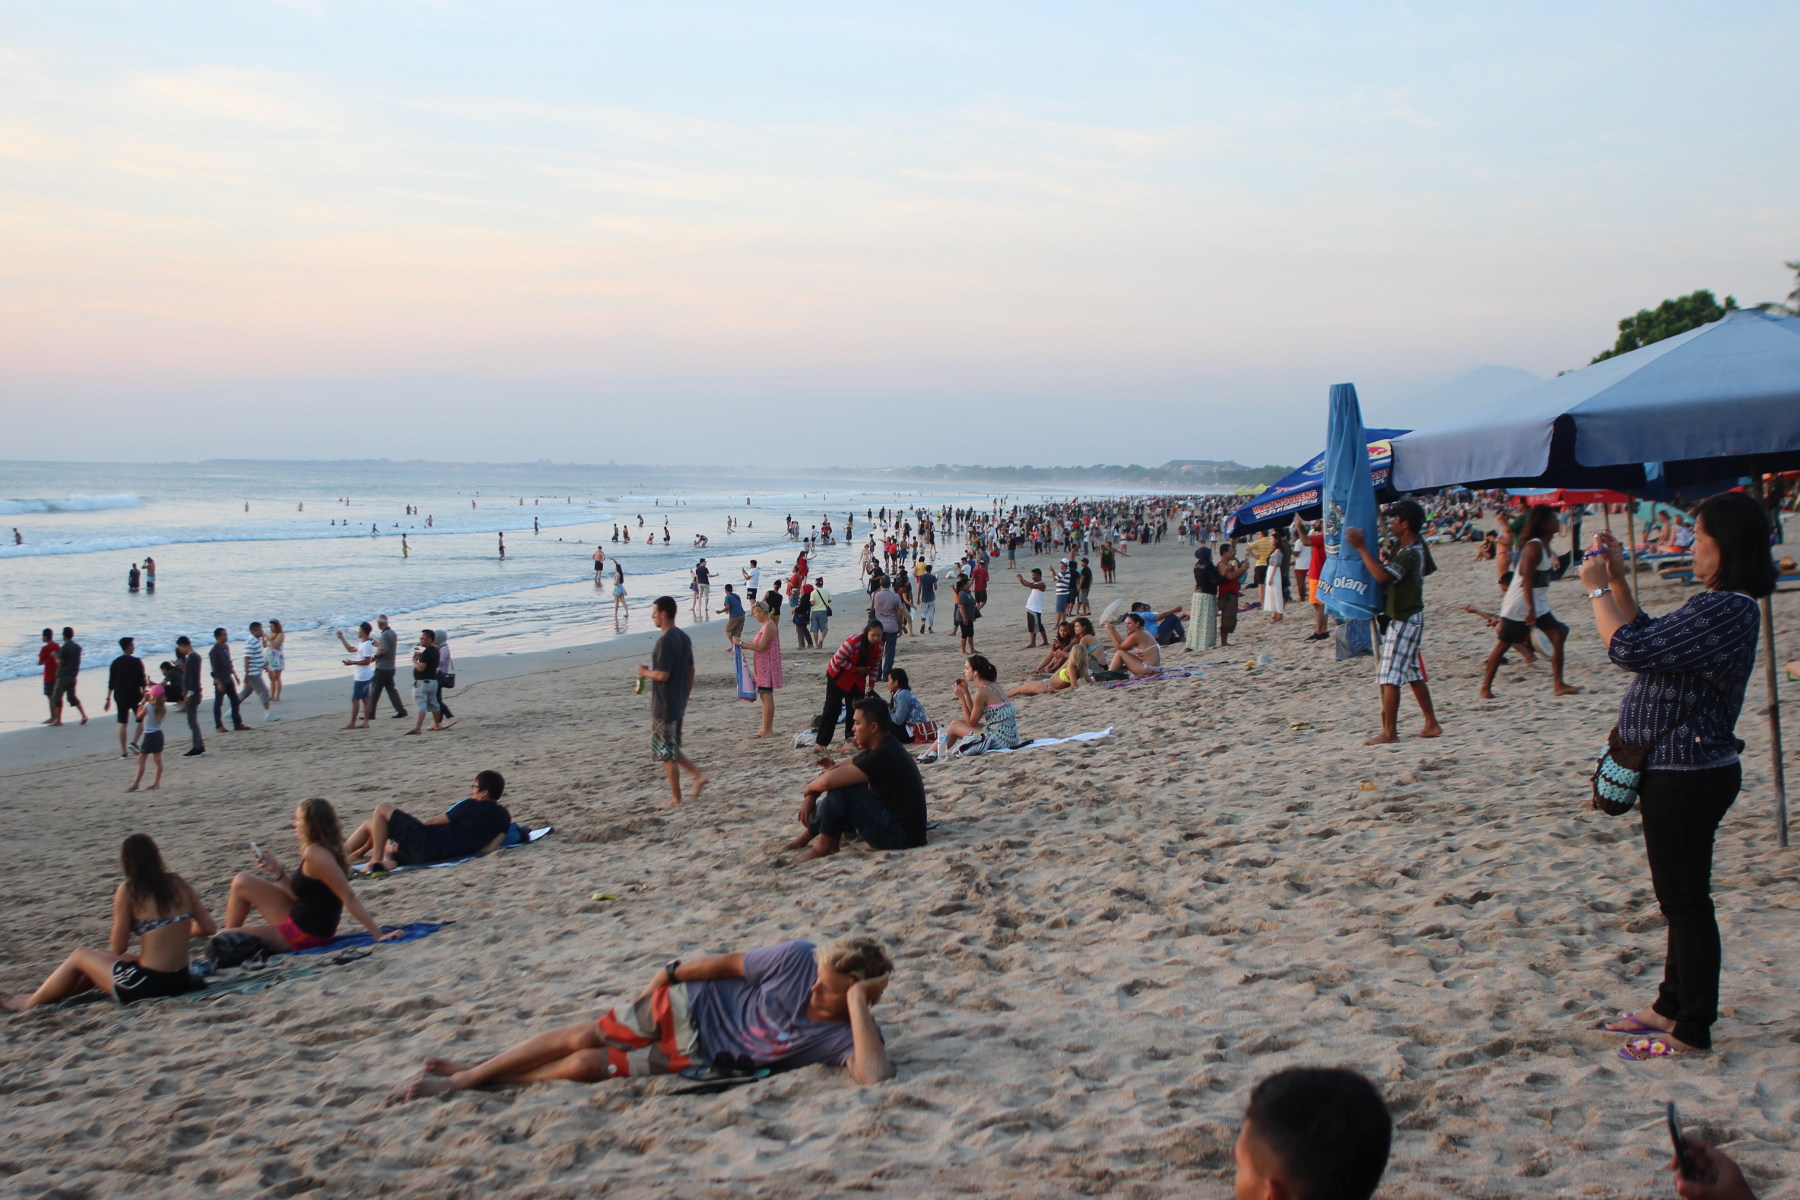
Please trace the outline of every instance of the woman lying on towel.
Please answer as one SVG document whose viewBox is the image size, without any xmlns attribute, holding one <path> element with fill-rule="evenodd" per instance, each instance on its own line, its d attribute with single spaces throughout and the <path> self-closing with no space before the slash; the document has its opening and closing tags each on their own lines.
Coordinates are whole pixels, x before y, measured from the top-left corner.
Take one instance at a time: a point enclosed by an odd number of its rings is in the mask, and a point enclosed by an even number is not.
<svg viewBox="0 0 1800 1200">
<path fill-rule="evenodd" d="M 260 939 L 274 953 L 322 947 L 334 938 L 346 907 L 378 942 L 400 938 L 402 930 L 385 934 L 357 898 L 348 879 L 349 867 L 335 809 L 322 797 L 303 800 L 294 812 L 293 827 L 301 849 L 300 861 L 292 875 L 266 851 L 257 849 L 258 864 L 277 878 L 273 882 L 245 872 L 231 881 L 226 916 L 227 933 L 246 932 Z M 252 907 L 263 917 L 267 925 L 243 926 Z"/>
<path fill-rule="evenodd" d="M 1076 643 L 1062 667 L 1046 678 L 1013 685 L 1007 689 L 1007 696 L 1011 698 L 1030 695 L 1043 695 L 1073 688 L 1088 680 L 1089 661 L 1086 647 Z"/>
<path fill-rule="evenodd" d="M 189 938 L 214 934 L 217 927 L 192 887 L 180 876 L 167 870 L 155 841 L 143 833 L 127 836 L 119 854 L 125 880 L 114 890 L 111 934 L 107 951 L 79 947 L 34 991 L 5 998 L 2 1006 L 10 1012 L 56 1002 L 98 987 L 123 1005 L 148 998 L 181 994 L 204 986 L 187 971 Z M 136 956 L 127 954 L 132 936 L 139 938 L 140 950 Z"/>
<path fill-rule="evenodd" d="M 532 1083 L 559 1080 L 594 1082 L 623 1077 L 678 1073 L 694 1065 L 732 1070 L 791 1069 L 818 1063 L 846 1068 L 857 1084 L 871 1084 L 893 1077 L 880 1030 L 870 1011 L 884 993 L 893 967 L 889 953 L 870 938 L 848 938 L 820 951 L 810 942 L 795 940 L 747 952 L 673 961 L 658 971 L 633 1003 L 619 1005 L 598 1018 L 540 1034 L 476 1065 L 462 1066 L 434 1056 L 425 1060 L 423 1076 L 408 1087 L 407 1100 L 494 1084 Z"/>
</svg>

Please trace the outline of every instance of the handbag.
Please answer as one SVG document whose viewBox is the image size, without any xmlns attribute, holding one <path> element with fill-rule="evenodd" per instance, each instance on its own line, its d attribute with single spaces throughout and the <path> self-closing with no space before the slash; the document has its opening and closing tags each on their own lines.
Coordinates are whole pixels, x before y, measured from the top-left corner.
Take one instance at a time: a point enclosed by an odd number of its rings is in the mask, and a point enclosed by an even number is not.
<svg viewBox="0 0 1800 1200">
<path fill-rule="evenodd" d="M 440 671 L 439 675 L 440 691 L 452 689 L 456 686 L 456 674 L 454 670 L 449 671 Z"/>
<path fill-rule="evenodd" d="M 1707 698 L 1704 691 L 1681 715 L 1661 730 L 1650 743 L 1642 745 L 1629 744 L 1620 736 L 1617 724 L 1609 731 L 1606 748 L 1598 760 L 1591 778 L 1590 807 L 1609 815 L 1625 815 L 1636 805 L 1642 777 L 1649 755 L 1668 734 L 1685 723 L 1696 713 Z"/>
</svg>

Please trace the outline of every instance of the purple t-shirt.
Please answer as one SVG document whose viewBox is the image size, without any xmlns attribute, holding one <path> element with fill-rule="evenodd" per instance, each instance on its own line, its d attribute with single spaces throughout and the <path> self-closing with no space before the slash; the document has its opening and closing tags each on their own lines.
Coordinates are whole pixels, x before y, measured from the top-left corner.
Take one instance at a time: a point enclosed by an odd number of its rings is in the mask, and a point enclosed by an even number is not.
<svg viewBox="0 0 1800 1200">
<path fill-rule="evenodd" d="M 817 974 L 814 944 L 795 939 L 746 953 L 744 978 L 687 983 L 691 1017 L 698 1031 L 703 1062 L 711 1064 L 749 1059 L 758 1067 L 794 1068 L 819 1063 L 841 1066 L 851 1058 L 855 1044 L 849 1020 L 824 1022 L 809 1019 L 805 1013 Z"/>
</svg>

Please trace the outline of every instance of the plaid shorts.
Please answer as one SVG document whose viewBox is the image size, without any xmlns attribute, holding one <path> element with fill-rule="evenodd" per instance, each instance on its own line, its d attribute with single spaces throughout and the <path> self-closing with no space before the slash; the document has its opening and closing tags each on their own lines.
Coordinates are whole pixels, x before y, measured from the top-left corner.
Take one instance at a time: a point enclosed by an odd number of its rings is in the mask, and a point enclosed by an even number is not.
<svg viewBox="0 0 1800 1200">
<path fill-rule="evenodd" d="M 681 757 L 682 729 L 682 718 L 670 720 L 652 717 L 650 741 L 653 759 L 660 761 L 676 761 Z"/>
<path fill-rule="evenodd" d="M 1380 684 L 1398 686 L 1425 680 L 1421 652 L 1424 627 L 1423 612 L 1418 612 L 1406 618 L 1390 621 L 1382 642 L 1379 677 Z"/>
<path fill-rule="evenodd" d="M 687 985 L 679 983 L 657 988 L 630 1006 L 621 1004 L 600 1017 L 597 1024 L 605 1049 L 608 1078 L 628 1077 L 677 1073 L 691 1065 L 699 1050 L 699 1034 L 690 1017 Z"/>
</svg>

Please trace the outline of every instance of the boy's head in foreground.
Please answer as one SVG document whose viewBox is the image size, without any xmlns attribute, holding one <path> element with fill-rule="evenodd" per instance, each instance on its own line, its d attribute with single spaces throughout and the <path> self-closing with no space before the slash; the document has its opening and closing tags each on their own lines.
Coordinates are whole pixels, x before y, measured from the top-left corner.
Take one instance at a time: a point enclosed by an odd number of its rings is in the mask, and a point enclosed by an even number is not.
<svg viewBox="0 0 1800 1200">
<path fill-rule="evenodd" d="M 1383 1099 L 1370 1082 L 1352 1071 L 1326 1068 L 1294 1068 L 1267 1077 L 1253 1088 L 1235 1150 L 1237 1200 L 1369 1200 L 1380 1180 L 1390 1151 L 1391 1121 Z"/>
</svg>

